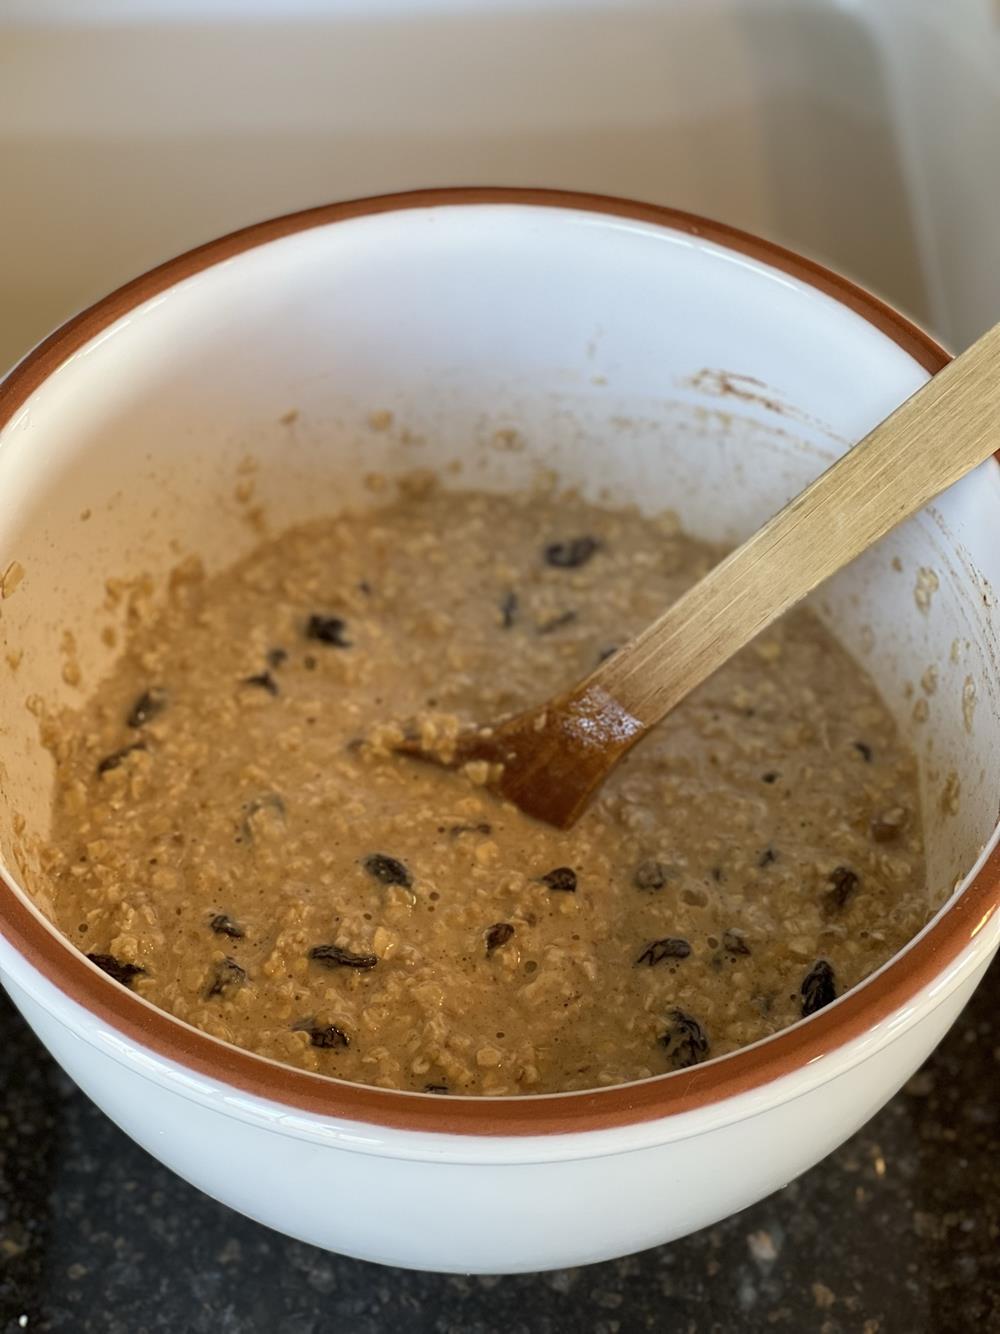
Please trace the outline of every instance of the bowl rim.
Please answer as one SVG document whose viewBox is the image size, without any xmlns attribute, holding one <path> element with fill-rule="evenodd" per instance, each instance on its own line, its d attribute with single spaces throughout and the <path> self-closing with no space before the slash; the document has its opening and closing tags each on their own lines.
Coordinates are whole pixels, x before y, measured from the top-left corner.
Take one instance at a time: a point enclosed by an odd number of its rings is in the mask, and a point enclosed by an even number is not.
<svg viewBox="0 0 1000 1334">
<path fill-rule="evenodd" d="M 772 1083 L 859 1038 L 930 985 L 973 941 L 1000 907 L 1000 850 L 996 846 L 972 880 L 902 952 L 830 1007 L 762 1041 L 696 1067 L 606 1089 L 515 1097 L 447 1096 L 379 1089 L 297 1069 L 210 1037 L 119 985 L 86 959 L 5 876 L 0 875 L 0 933 L 20 955 L 63 993 L 125 1038 L 203 1076 L 299 1112 L 390 1129 L 477 1137 L 558 1135 L 626 1127 L 705 1108 Z M 859 314 L 932 375 L 950 361 L 949 354 L 923 330 L 870 292 L 815 261 L 733 226 L 671 208 L 603 195 L 534 188 L 462 187 L 408 191 L 323 205 L 258 222 L 187 251 L 137 277 L 66 322 L 30 352 L 0 384 L 0 431 L 47 378 L 81 347 L 135 307 L 180 282 L 234 256 L 298 232 L 361 217 L 433 207 L 485 204 L 553 208 L 635 220 L 682 232 L 757 260 L 814 288 Z"/>
</svg>

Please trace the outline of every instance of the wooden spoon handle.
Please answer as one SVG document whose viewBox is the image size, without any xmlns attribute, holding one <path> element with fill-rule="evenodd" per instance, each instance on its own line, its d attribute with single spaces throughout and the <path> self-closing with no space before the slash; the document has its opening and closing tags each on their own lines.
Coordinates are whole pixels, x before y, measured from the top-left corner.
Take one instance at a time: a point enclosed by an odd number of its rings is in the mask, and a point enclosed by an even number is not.
<svg viewBox="0 0 1000 1334">
<path fill-rule="evenodd" d="M 598 668 L 578 689 L 581 694 L 600 687 L 645 728 L 659 721 L 679 701 L 775 619 L 913 513 L 1000 448 L 1000 324 L 942 370 L 640 634 Z"/>
</svg>

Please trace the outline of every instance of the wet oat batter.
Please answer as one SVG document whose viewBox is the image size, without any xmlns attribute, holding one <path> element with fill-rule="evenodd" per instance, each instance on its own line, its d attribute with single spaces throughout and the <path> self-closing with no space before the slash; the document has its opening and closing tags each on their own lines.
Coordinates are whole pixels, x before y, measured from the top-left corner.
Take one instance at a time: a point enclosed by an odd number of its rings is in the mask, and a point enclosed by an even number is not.
<svg viewBox="0 0 1000 1334">
<path fill-rule="evenodd" d="M 680 1068 L 763 1037 L 827 1003 L 888 959 L 928 918 L 914 763 L 868 678 L 806 610 L 788 616 L 694 694 L 621 767 L 574 830 L 563 833 L 534 822 L 461 775 L 391 754 L 404 720 L 486 720 L 536 701 L 583 674 L 702 574 L 719 553 L 683 535 L 674 520 L 595 508 L 574 497 L 490 496 L 411 484 L 388 508 L 293 529 L 215 578 L 190 565 L 175 575 L 166 611 L 152 616 L 139 598 L 129 651 L 84 710 L 46 729 L 59 766 L 53 840 L 47 856 L 58 923 L 69 938 L 123 984 L 211 1034 L 304 1068 L 384 1087 L 451 1093 L 512 1094 L 606 1086 Z"/>
</svg>

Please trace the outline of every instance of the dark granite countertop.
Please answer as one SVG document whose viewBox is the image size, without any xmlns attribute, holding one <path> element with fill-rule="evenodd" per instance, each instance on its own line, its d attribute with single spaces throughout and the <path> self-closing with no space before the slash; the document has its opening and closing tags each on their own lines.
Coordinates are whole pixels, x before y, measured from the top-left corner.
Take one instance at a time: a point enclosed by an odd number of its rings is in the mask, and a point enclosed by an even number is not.
<svg viewBox="0 0 1000 1334">
<path fill-rule="evenodd" d="M 937 1334 L 1000 1331 L 1000 968 L 995 966 L 963 1016 L 924 1069 L 870 1124 L 815 1170 L 746 1212 L 674 1244 L 619 1261 L 586 1268 L 502 1278 L 438 1276 L 390 1270 L 317 1251 L 244 1219 L 173 1176 L 123 1135 L 56 1069 L 4 999 L 0 1004 L 0 1319 L 3 1331 L 66 1331 L 72 1334 L 256 1334 L 390 1331 L 394 1334 L 557 1334 L 562 1331 L 620 1334 L 643 1330 L 699 1334 L 781 1330 L 827 1334 Z"/>
</svg>

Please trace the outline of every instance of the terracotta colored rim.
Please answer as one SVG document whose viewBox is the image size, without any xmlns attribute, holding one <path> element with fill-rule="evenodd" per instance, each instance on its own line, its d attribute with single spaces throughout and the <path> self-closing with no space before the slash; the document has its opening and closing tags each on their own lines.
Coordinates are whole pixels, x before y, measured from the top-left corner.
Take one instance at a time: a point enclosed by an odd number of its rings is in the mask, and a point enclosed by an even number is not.
<svg viewBox="0 0 1000 1334">
<path fill-rule="evenodd" d="M 142 1001 L 90 965 L 76 949 L 36 917 L 9 882 L 0 881 L 0 930 L 13 947 L 63 992 L 130 1039 L 182 1065 L 244 1091 L 310 1113 L 405 1130 L 486 1136 L 554 1134 L 597 1130 L 639 1123 L 712 1105 L 765 1084 L 804 1066 L 864 1033 L 911 1000 L 963 952 L 1000 906 L 1000 851 L 998 847 L 969 886 L 916 942 L 871 980 L 807 1022 L 713 1063 L 635 1084 L 586 1093 L 499 1099 L 406 1094 L 349 1084 L 289 1068 L 217 1041 Z M 583 211 L 650 223 L 706 239 L 796 277 L 859 314 L 932 374 L 948 363 L 948 354 L 924 332 L 874 296 L 822 266 L 774 244 L 728 226 L 671 209 L 609 197 L 533 189 L 469 188 L 420 191 L 327 205 L 256 224 L 185 253 L 129 283 L 69 321 L 31 352 L 0 387 L 0 429 L 58 365 L 122 315 L 179 281 L 252 248 L 307 229 L 374 214 L 446 205 L 511 204 Z"/>
</svg>

